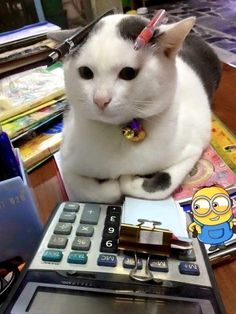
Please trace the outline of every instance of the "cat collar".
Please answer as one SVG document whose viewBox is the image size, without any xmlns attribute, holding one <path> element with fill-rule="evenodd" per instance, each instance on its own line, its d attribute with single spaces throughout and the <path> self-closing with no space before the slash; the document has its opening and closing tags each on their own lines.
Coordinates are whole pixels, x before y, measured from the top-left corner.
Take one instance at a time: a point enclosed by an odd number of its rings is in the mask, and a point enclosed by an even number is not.
<svg viewBox="0 0 236 314">
<path fill-rule="evenodd" d="M 128 125 L 122 128 L 122 132 L 124 137 L 128 140 L 135 142 L 139 142 L 145 139 L 146 134 L 141 124 L 137 119 L 133 119 Z"/>
</svg>

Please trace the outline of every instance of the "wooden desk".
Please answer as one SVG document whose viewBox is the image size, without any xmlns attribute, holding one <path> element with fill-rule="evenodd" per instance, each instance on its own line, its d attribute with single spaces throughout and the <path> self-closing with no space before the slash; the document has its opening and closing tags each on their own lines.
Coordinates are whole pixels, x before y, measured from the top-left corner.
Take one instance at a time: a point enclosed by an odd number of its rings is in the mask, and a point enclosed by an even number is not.
<svg viewBox="0 0 236 314">
<path fill-rule="evenodd" d="M 29 181 L 42 222 L 45 223 L 52 210 L 56 205 L 56 204 L 65 200 L 65 195 L 58 184 L 57 175 L 56 177 L 57 170 L 53 160 L 50 159 L 40 167 L 29 174 Z M 235 90 L 236 82 L 236 69 L 224 64 L 222 81 L 216 94 L 214 105 L 214 111 L 231 130 L 236 134 L 236 88 Z M 234 262 L 215 268 L 214 271 L 216 279 L 226 310 L 228 314 L 236 314 L 236 285 L 235 281 L 236 275 L 236 259 Z"/>
</svg>

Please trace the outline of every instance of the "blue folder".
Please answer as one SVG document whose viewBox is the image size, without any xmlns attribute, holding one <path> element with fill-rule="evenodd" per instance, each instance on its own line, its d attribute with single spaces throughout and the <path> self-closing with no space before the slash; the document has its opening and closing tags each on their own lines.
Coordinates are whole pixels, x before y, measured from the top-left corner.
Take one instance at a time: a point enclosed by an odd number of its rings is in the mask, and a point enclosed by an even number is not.
<svg viewBox="0 0 236 314">
<path fill-rule="evenodd" d="M 16 177 L 0 182 L 0 262 L 9 259 L 19 256 L 26 262 L 31 258 L 36 248 L 42 234 L 42 225 L 38 216 L 37 211 L 28 188 L 27 184 L 23 181 L 21 177 Z"/>
</svg>

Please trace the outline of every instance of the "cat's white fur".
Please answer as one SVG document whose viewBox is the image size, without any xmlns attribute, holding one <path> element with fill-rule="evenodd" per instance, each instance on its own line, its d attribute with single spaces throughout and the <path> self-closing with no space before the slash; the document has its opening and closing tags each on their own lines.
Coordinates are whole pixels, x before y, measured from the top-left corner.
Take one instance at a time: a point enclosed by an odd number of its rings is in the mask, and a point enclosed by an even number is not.
<svg viewBox="0 0 236 314">
<path fill-rule="evenodd" d="M 122 195 L 130 195 L 136 197 L 152 199 L 161 199 L 167 197 L 176 189 L 196 163 L 210 139 L 210 126 L 211 116 L 208 98 L 201 81 L 194 71 L 180 58 L 176 55 L 185 37 L 193 26 L 194 19 L 187 19 L 179 23 L 169 26 L 162 26 L 162 30 L 166 33 L 161 37 L 156 47 L 134 51 L 133 43 L 118 36 L 116 26 L 124 16 L 117 15 L 105 17 L 101 28 L 90 36 L 77 55 L 67 58 L 64 64 L 66 91 L 71 108 L 65 119 L 61 151 L 63 178 L 73 191 L 76 199 L 81 201 L 112 202 L 119 200 Z M 142 187 L 144 179 L 139 175 L 147 175 L 159 171 L 165 171 L 171 176 L 171 185 L 165 189 L 160 189 L 152 193 L 145 191 Z M 137 143 L 126 140 L 122 135 L 122 126 L 134 118 L 140 118 L 147 135 L 143 141 Z M 134 80 L 126 81 L 118 78 L 118 73 L 124 67 L 140 68 L 140 72 Z M 104 90 L 112 100 L 103 111 L 94 103 L 94 94 Z M 94 78 L 90 80 L 83 80 L 77 72 L 80 66 L 87 66 L 94 72 Z M 99 183 L 97 179 L 110 179 Z"/>
</svg>

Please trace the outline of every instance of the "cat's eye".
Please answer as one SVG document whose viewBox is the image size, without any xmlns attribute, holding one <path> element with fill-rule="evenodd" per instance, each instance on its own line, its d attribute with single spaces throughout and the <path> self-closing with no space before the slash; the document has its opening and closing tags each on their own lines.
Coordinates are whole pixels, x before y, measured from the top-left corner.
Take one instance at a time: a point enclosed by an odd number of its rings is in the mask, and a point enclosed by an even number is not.
<svg viewBox="0 0 236 314">
<path fill-rule="evenodd" d="M 93 79 L 94 75 L 92 71 L 89 67 L 85 66 L 81 66 L 83 67 L 79 67 L 78 72 L 79 70 L 80 77 L 87 80 Z"/>
<path fill-rule="evenodd" d="M 135 69 L 131 67 L 124 67 L 119 73 L 119 78 L 125 80 L 130 80 L 134 79 L 137 75 L 138 73 L 138 69 Z"/>
</svg>

